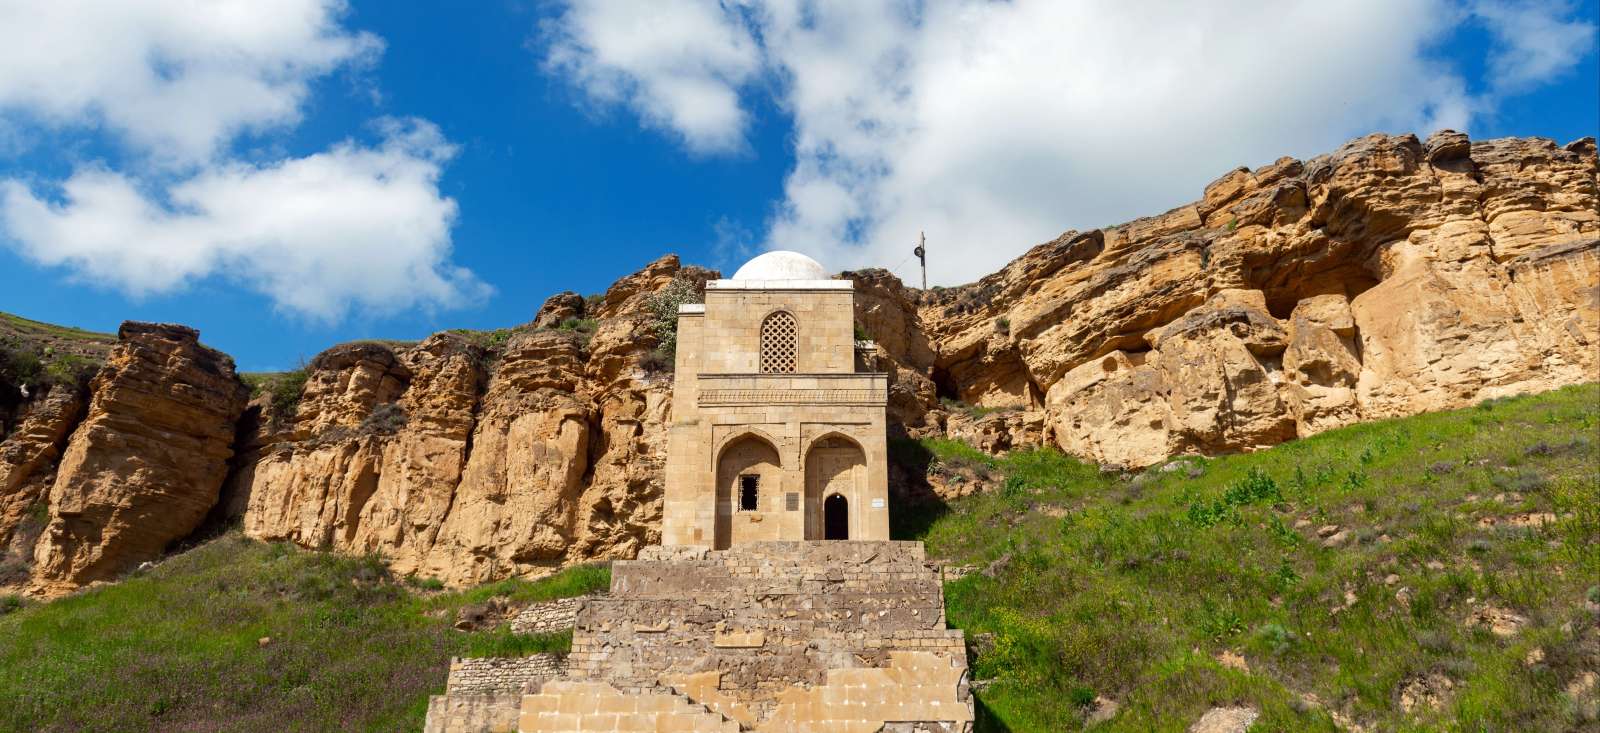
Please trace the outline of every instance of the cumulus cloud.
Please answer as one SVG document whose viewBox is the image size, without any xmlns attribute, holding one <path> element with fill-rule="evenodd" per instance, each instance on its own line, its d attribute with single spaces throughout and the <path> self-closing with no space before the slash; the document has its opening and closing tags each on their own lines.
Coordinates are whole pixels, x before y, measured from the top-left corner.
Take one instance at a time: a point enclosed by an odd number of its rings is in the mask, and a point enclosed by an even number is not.
<svg viewBox="0 0 1600 733">
<path fill-rule="evenodd" d="M 690 149 L 701 152 L 722 152 L 741 148 L 747 116 L 739 103 L 738 88 L 761 70 L 761 59 L 755 42 L 734 7 L 711 0 L 655 0 L 646 4 L 624 0 L 599 0 L 570 5 L 565 13 L 547 25 L 548 42 L 547 69 L 572 78 L 595 102 L 628 104 L 648 125 L 680 135 Z"/>
<path fill-rule="evenodd" d="M 343 27 L 344 0 L 244 0 L 115 2 L 0 0 L 0 154 L 51 139 L 23 130 L 86 134 L 123 154 L 121 171 L 99 162 L 80 165 L 64 182 L 48 182 L 26 177 L 0 177 L 0 242 L 38 265 L 63 269 L 76 279 L 141 297 L 175 292 L 207 278 L 221 278 L 264 295 L 282 311 L 329 323 L 354 310 L 377 313 L 468 305 L 488 295 L 488 287 L 449 259 L 457 204 L 439 191 L 439 175 L 454 151 L 434 125 L 422 120 L 380 119 L 375 145 L 349 140 L 310 156 L 244 163 L 231 155 L 240 134 L 292 128 L 298 121 L 312 81 L 335 70 L 373 61 L 383 46 L 379 38 Z"/>
<path fill-rule="evenodd" d="M 383 122 L 383 141 L 374 147 L 347 141 L 323 153 L 261 166 L 239 163 L 219 165 L 170 187 L 163 202 L 127 176 L 104 169 L 79 170 L 61 185 L 61 203 L 48 201 L 16 179 L 0 183 L 0 219 L 22 255 L 40 264 L 68 268 L 83 280 L 114 287 L 136 296 L 170 292 L 203 278 L 220 276 L 266 295 L 287 311 L 321 320 L 334 321 L 353 307 L 379 313 L 414 307 L 459 306 L 485 296 L 489 290 L 468 271 L 449 264 L 451 228 L 457 205 L 437 190 L 441 166 L 453 152 L 433 125 L 415 120 Z"/>
<path fill-rule="evenodd" d="M 1595 48 L 1596 24 L 1568 18 L 1573 8 L 1565 3 L 1494 0 L 1480 0 L 1472 5 L 1472 11 L 1494 37 L 1494 46 L 1489 57 L 1490 82 L 1494 92 L 1501 93 L 1524 91 L 1568 71 Z"/>
<path fill-rule="evenodd" d="M 1470 15 L 1445 0 L 1169 3 L 1156 12 L 1139 3 L 1062 3 L 1049 0 L 932 0 L 922 3 L 871 3 L 788 0 L 689 3 L 697 22 L 653 25 L 650 38 L 638 40 L 640 21 L 604 3 L 572 1 L 557 22 L 563 33 L 551 44 L 546 66 L 596 99 L 629 103 L 649 126 L 669 128 L 700 150 L 696 140 L 739 140 L 747 123 L 739 96 L 771 90 L 793 119 L 795 163 L 764 237 L 766 246 L 810 252 L 836 268 L 905 264 L 920 229 L 928 231 L 930 280 L 946 284 L 969 281 L 1068 228 L 1104 226 L 1195 199 L 1206 182 L 1235 166 L 1264 164 L 1283 154 L 1310 156 L 1372 130 L 1424 133 L 1442 127 L 1467 128 L 1484 101 L 1470 94 L 1460 76 L 1433 58 L 1431 47 Z M 681 68 L 695 84 L 722 85 L 716 114 L 661 113 L 640 100 L 678 83 Z M 1559 53 L 1553 60 L 1506 62 L 1537 77 L 1572 59 Z M 670 98 L 666 110 L 694 103 L 690 97 Z"/>
<path fill-rule="evenodd" d="M 346 9 L 343 0 L 283 0 L 266 4 L 257 0 L 143 0 L 135 2 L 0 0 L 0 112 L 28 115 L 52 127 L 110 128 L 157 160 L 169 164 L 191 164 L 209 158 L 240 132 L 296 123 L 311 80 L 345 63 L 377 55 L 383 45 L 375 36 L 344 30 L 337 22 Z"/>
</svg>

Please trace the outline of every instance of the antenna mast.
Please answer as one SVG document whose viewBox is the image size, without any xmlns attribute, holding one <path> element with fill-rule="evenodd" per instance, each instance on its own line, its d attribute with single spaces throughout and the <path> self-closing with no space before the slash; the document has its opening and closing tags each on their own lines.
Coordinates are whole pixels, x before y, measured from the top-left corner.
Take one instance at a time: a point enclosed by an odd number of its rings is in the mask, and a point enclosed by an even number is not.
<svg viewBox="0 0 1600 733">
<path fill-rule="evenodd" d="M 922 289 L 927 290 L 926 265 L 925 232 L 919 232 L 919 244 L 914 250 L 914 255 L 918 258 L 921 265 Z"/>
</svg>

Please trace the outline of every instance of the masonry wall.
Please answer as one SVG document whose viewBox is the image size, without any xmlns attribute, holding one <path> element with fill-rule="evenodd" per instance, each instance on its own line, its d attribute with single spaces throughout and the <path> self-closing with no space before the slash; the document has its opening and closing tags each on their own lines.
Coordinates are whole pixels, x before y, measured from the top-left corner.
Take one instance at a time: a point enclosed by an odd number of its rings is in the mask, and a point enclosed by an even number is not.
<svg viewBox="0 0 1600 733">
<path fill-rule="evenodd" d="M 578 615 L 568 673 L 571 678 L 604 681 L 625 692 L 643 692 L 709 672 L 719 673 L 714 687 L 725 698 L 765 718 L 785 689 L 826 685 L 830 669 L 889 666 L 893 651 L 932 652 L 952 668 L 966 670 L 962 632 L 946 628 L 938 567 L 925 561 L 919 542 L 777 542 L 741 545 L 727 552 L 676 554 L 669 560 L 643 560 L 614 563 L 611 595 L 586 603 Z"/>
<path fill-rule="evenodd" d="M 567 669 L 566 655 L 555 653 L 545 653 L 519 657 L 453 658 L 447 682 L 448 694 L 518 693 L 537 688 L 537 683 L 564 675 Z"/>
<path fill-rule="evenodd" d="M 837 494 L 846 500 L 850 540 L 888 539 L 886 415 L 887 379 L 883 374 L 856 372 L 852 284 L 847 281 L 805 281 L 801 284 L 714 281 L 707 285 L 706 303 L 680 310 L 673 421 L 669 430 L 662 544 L 724 548 L 736 543 L 777 540 L 823 539 L 825 497 Z M 794 314 L 797 324 L 796 373 L 759 373 L 762 323 L 778 310 Z M 814 461 L 813 448 L 830 440 L 857 450 L 844 469 L 837 465 L 845 451 L 835 451 L 828 461 Z M 747 510 L 740 505 L 737 483 L 743 475 L 755 476 L 760 485 L 756 507 Z M 829 469 L 842 479 L 821 486 L 816 471 Z"/>
</svg>

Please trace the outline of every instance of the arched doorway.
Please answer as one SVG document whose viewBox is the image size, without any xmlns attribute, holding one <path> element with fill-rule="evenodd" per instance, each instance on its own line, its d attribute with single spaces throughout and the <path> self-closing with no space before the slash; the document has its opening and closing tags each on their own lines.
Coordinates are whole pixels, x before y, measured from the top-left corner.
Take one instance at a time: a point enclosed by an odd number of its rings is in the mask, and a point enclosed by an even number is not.
<svg viewBox="0 0 1600 733">
<path fill-rule="evenodd" d="M 852 526 L 860 527 L 850 514 L 851 510 L 860 511 L 860 506 L 851 506 L 863 500 L 866 482 L 866 468 L 863 449 L 855 442 L 839 434 L 832 434 L 814 442 L 807 452 L 805 467 L 805 537 L 812 540 L 829 539 L 829 517 L 826 505 L 836 498 L 839 509 L 839 519 L 846 535 Z"/>
<path fill-rule="evenodd" d="M 849 513 L 848 500 L 840 494 L 832 494 L 825 499 L 823 508 L 824 520 L 824 540 L 849 540 Z"/>
<path fill-rule="evenodd" d="M 715 533 L 713 543 L 714 549 L 726 549 L 733 544 L 760 539 L 775 539 L 763 535 L 762 530 L 771 533 L 773 523 L 762 524 L 761 519 L 765 513 L 778 511 L 781 480 L 781 462 L 778 452 L 770 443 L 754 434 L 746 434 L 727 444 L 718 457 L 716 475 Z"/>
</svg>

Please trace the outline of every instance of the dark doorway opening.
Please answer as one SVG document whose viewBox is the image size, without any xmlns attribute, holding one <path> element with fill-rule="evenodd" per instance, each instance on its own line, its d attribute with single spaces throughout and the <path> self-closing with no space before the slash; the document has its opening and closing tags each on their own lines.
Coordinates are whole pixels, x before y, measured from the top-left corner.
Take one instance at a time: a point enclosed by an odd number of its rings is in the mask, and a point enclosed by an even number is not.
<svg viewBox="0 0 1600 733">
<path fill-rule="evenodd" d="M 824 539 L 829 540 L 849 540 L 848 502 L 842 495 L 834 494 L 827 497 L 824 503 Z"/>
</svg>

